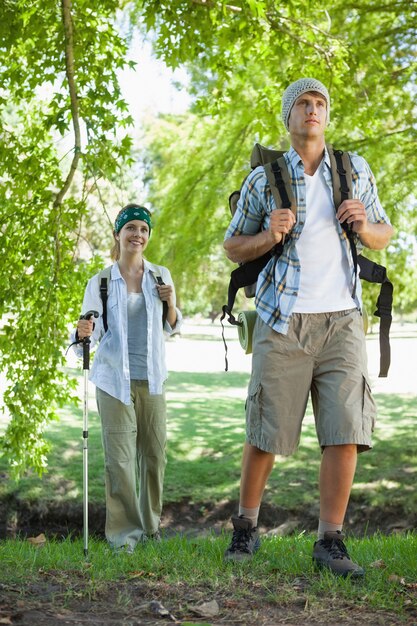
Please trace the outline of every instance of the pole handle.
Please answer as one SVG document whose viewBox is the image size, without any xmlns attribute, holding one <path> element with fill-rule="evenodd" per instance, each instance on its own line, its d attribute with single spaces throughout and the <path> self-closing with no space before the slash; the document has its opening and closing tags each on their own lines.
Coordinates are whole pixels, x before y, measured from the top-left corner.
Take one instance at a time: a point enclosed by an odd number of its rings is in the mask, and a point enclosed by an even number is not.
<svg viewBox="0 0 417 626">
<path fill-rule="evenodd" d="M 99 313 L 95 310 L 89 310 L 88 312 L 83 315 L 81 315 L 79 319 L 83 319 L 88 320 L 92 318 L 92 317 L 97 318 L 99 317 Z"/>
<path fill-rule="evenodd" d="M 84 337 L 82 341 L 83 349 L 83 370 L 89 370 L 90 354 L 90 344 L 91 342 L 90 337 Z M 99 317 L 99 313 L 94 310 L 90 310 L 82 316 L 81 314 L 80 319 L 90 320 L 92 317 L 97 318 Z"/>
</svg>

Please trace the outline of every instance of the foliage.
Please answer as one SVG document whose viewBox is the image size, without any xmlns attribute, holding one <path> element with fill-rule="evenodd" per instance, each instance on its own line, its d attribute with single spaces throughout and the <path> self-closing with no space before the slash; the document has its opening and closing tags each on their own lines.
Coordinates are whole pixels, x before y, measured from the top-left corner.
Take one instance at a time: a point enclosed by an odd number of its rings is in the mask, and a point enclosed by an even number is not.
<svg viewBox="0 0 417 626">
<path fill-rule="evenodd" d="M 0 289 L 1 349 L 3 374 L 9 383 L 3 401 L 10 421 L 0 445 L 18 475 L 29 465 L 41 472 L 45 468 L 47 447 L 42 434 L 47 422 L 56 415 L 56 408 L 68 399 L 72 389 L 61 369 L 69 324 L 76 318 L 86 278 L 102 261 L 93 255 L 108 244 L 93 231 L 107 226 L 106 212 L 92 213 L 109 198 L 108 190 L 125 177 L 120 174 L 132 163 L 131 119 L 117 81 L 117 71 L 125 66 L 130 31 L 138 23 L 144 32 L 151 32 L 156 52 L 172 68 L 184 63 L 189 69 L 195 103 L 193 113 L 180 119 L 166 117 L 149 129 L 147 175 L 150 200 L 157 209 L 158 226 L 150 250 L 155 258 L 165 259 L 175 276 L 185 308 L 216 311 L 222 301 L 219 276 L 227 275 L 231 265 L 223 259 L 221 243 L 228 219 L 226 201 L 229 191 L 238 186 L 247 169 L 249 150 L 255 138 L 266 144 L 283 145 L 285 135 L 279 119 L 281 89 L 295 77 L 312 74 L 328 83 L 333 94 L 331 140 L 345 148 L 358 149 L 370 162 L 378 179 L 382 199 L 399 234 L 387 252 L 388 264 L 401 279 L 400 310 L 407 311 L 415 300 L 415 264 L 411 262 L 417 231 L 416 202 L 412 195 L 416 163 L 415 144 L 416 1 L 359 0 L 347 2 L 337 0 L 327 7 L 320 0 L 281 2 L 274 0 L 237 0 L 232 5 L 224 1 L 196 0 L 99 0 L 93 6 L 86 0 L 32 0 L 4 0 L 0 10 L 0 77 L 1 236 L 0 250 L 5 261 Z M 127 33 L 122 37 L 115 23 L 126 6 Z M 91 248 L 87 253 L 91 266 L 79 254 L 86 237 Z"/>
<path fill-rule="evenodd" d="M 233 265 L 226 260 L 221 247 L 228 218 L 227 198 L 230 192 L 232 176 L 228 174 L 247 143 L 247 130 L 229 127 L 229 133 L 223 139 L 221 123 L 215 118 L 201 125 L 202 119 L 194 115 L 188 115 L 182 119 L 161 119 L 158 124 L 149 125 L 146 137 L 147 155 L 145 170 L 150 169 L 146 179 L 149 189 L 149 196 L 156 209 L 158 224 L 154 231 L 149 247 L 149 254 L 155 258 L 163 258 L 167 265 L 174 269 L 180 301 L 190 305 L 189 312 L 193 312 L 192 303 L 198 301 L 205 302 L 214 310 L 220 311 L 227 291 L 228 276 Z M 165 175 L 163 183 L 158 173 L 158 163 Z M 239 173 L 235 178 L 239 180 L 243 174 Z M 204 312 L 204 304 L 199 312 Z"/>
<path fill-rule="evenodd" d="M 416 34 L 416 2 L 381 3 L 367 2 L 346 3 L 339 1 L 326 8 L 321 2 L 237 2 L 232 6 L 224 2 L 137 2 L 144 12 L 146 25 L 156 28 L 156 50 L 172 67 L 186 61 L 191 75 L 191 90 L 195 95 L 194 113 L 186 117 L 161 119 L 148 130 L 148 176 L 151 199 L 160 212 L 160 237 L 153 240 L 155 256 L 164 255 L 169 247 L 173 251 L 170 260 L 174 274 L 181 276 L 179 291 L 185 301 L 199 289 L 212 290 L 213 298 L 217 288 L 217 276 L 198 269 L 198 250 L 202 259 L 218 254 L 228 220 L 227 197 L 247 173 L 250 150 L 255 140 L 269 146 L 287 146 L 287 135 L 280 120 L 281 96 L 286 84 L 302 75 L 313 75 L 329 84 L 332 96 L 331 122 L 327 138 L 335 145 L 358 152 L 368 159 L 377 179 L 381 199 L 398 233 L 386 253 L 370 253 L 371 258 L 388 265 L 389 275 L 397 280 L 396 305 L 399 310 L 409 310 L 416 301 L 416 266 L 417 204 L 414 195 L 414 174 L 417 164 L 414 148 L 417 131 L 415 126 Z M 370 309 L 375 305 L 375 288 L 364 284 L 364 297 Z M 229 273 L 230 264 L 224 262 L 223 273 Z M 185 4 L 189 12 L 185 18 Z"/>
<path fill-rule="evenodd" d="M 2 221 L 0 251 L 4 260 L 0 290 L 0 303 L 2 368 L 8 385 L 4 395 L 4 405 L 11 418 L 1 442 L 1 450 L 9 460 L 16 476 L 27 467 L 34 467 L 40 473 L 45 467 L 48 447 L 42 435 L 46 424 L 56 417 L 56 408 L 69 400 L 73 387 L 62 370 L 64 359 L 63 348 L 68 342 L 68 324 L 77 318 L 86 278 L 101 260 L 95 258 L 90 265 L 79 258 L 79 243 L 84 227 L 83 223 L 94 200 L 95 181 L 101 177 L 111 180 L 130 153 L 131 138 L 115 133 L 131 122 L 117 84 L 116 71 L 125 65 L 126 44 L 120 37 L 111 19 L 119 3 L 112 0 L 101 0 L 93 10 L 86 0 L 56 2 L 35 0 L 31 3 L 6 1 L 2 6 L 0 21 L 1 76 L 0 109 L 2 128 L 0 135 L 0 154 L 2 163 L 0 201 Z"/>
</svg>

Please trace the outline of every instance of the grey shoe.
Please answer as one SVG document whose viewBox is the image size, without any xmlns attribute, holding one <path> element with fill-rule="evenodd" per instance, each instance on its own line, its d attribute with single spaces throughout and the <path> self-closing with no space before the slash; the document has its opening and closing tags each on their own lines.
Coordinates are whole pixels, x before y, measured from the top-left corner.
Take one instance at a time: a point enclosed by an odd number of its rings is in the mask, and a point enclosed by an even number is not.
<svg viewBox="0 0 417 626">
<path fill-rule="evenodd" d="M 361 567 L 352 561 L 343 542 L 344 534 L 340 531 L 329 531 L 324 533 L 324 538 L 315 542 L 313 552 L 313 562 L 319 568 L 326 568 L 334 573 L 343 577 L 362 578 L 365 572 Z"/>
<path fill-rule="evenodd" d="M 158 529 L 155 533 L 151 534 L 148 536 L 148 540 L 156 542 L 160 542 L 162 541 L 162 537 L 161 534 L 159 530 Z"/>
<path fill-rule="evenodd" d="M 226 561 L 243 561 L 251 558 L 255 552 L 260 548 L 260 539 L 257 527 L 252 527 L 252 521 L 242 515 L 238 517 L 232 517 L 232 521 L 234 529 L 231 544 L 225 552 L 224 557 Z"/>
<path fill-rule="evenodd" d="M 112 547 L 112 551 L 114 555 L 128 554 L 131 555 L 134 553 L 134 549 L 135 549 L 132 545 L 128 544 L 127 544 L 120 546 L 116 547 Z"/>
<path fill-rule="evenodd" d="M 151 541 L 160 543 L 162 540 L 161 534 L 159 530 L 157 530 L 157 531 L 153 533 L 148 535 L 149 534 L 144 533 L 141 540 L 143 544 Z"/>
</svg>

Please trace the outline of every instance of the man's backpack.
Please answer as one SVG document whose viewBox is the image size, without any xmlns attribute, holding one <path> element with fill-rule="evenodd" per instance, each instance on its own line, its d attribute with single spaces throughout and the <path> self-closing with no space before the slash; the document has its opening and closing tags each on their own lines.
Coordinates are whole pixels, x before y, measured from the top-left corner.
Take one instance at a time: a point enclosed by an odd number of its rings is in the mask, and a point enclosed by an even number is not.
<svg viewBox="0 0 417 626">
<path fill-rule="evenodd" d="M 375 316 L 380 317 L 379 339 L 380 343 L 380 368 L 379 377 L 387 377 L 390 361 L 390 352 L 389 333 L 392 317 L 393 286 L 387 277 L 386 268 L 357 253 L 353 231 L 345 223 L 341 225 L 345 231 L 349 241 L 355 272 L 354 298 L 356 287 L 356 278 L 358 265 L 360 269 L 359 277 L 369 282 L 382 284 L 376 306 Z M 263 165 L 269 183 L 276 207 L 289 209 L 296 213 L 296 205 L 284 156 L 284 152 L 270 149 L 256 143 L 252 151 L 251 158 L 251 169 Z M 242 322 L 235 319 L 232 311 L 237 292 L 240 288 L 244 286 L 246 296 L 252 298 L 255 294 L 256 282 L 259 274 L 273 256 L 279 257 L 282 252 L 284 242 L 282 242 L 258 259 L 242 264 L 231 272 L 231 276 L 228 291 L 228 303 L 222 307 L 221 323 L 228 315 L 228 321 L 234 325 L 241 326 Z M 336 211 L 343 201 L 352 197 L 352 172 L 349 154 L 327 145 L 330 160 L 334 200 Z M 240 195 L 240 191 L 234 191 L 229 198 L 230 212 L 234 215 Z"/>
<path fill-rule="evenodd" d="M 107 319 L 107 311 L 108 289 L 108 284 L 110 280 L 111 276 L 111 265 L 101 270 L 98 276 L 99 282 L 100 296 L 102 301 L 103 307 L 103 315 L 102 315 L 104 331 L 107 332 L 108 328 Z M 155 270 L 150 270 L 151 273 L 156 283 L 160 285 L 164 284 L 161 274 Z M 168 312 L 168 305 L 166 301 L 163 301 L 162 327 L 164 327 Z"/>
</svg>

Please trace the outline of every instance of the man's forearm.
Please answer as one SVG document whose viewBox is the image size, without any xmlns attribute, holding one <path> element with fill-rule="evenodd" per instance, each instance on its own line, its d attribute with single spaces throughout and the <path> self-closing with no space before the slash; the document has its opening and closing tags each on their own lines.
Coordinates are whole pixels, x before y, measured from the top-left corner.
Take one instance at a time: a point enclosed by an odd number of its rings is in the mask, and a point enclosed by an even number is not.
<svg viewBox="0 0 417 626">
<path fill-rule="evenodd" d="M 368 222 L 366 231 L 362 233 L 358 233 L 360 239 L 363 245 L 369 249 L 380 250 L 387 246 L 392 236 L 394 231 L 391 225 L 383 223 L 370 223 Z"/>
<path fill-rule="evenodd" d="M 266 230 L 253 235 L 236 235 L 224 241 L 224 248 L 226 252 L 226 256 L 232 261 L 236 263 L 244 263 L 260 257 L 267 252 L 272 249 L 277 242 L 272 236 L 270 230 Z"/>
</svg>

